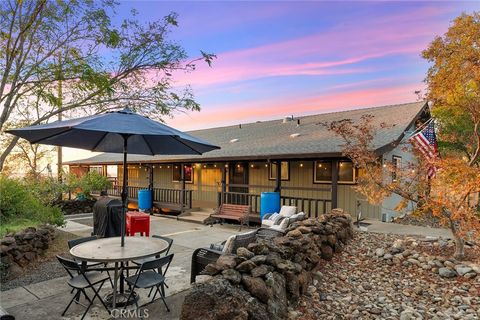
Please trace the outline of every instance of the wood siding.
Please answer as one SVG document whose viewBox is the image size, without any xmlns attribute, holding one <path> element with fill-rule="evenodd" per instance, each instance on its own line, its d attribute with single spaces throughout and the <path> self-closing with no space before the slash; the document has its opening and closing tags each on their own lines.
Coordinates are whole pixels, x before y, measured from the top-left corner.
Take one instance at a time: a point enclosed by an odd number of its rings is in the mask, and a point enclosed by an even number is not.
<svg viewBox="0 0 480 320">
<path fill-rule="evenodd" d="M 318 199 L 331 199 L 330 183 L 313 183 L 314 167 L 314 161 L 290 161 L 290 169 L 289 181 L 282 181 L 282 196 Z M 193 164 L 193 183 L 186 183 L 186 190 L 193 190 L 192 207 L 199 207 L 214 208 L 217 204 L 217 196 L 221 189 L 222 170 L 225 166 L 224 162 L 206 165 L 202 164 Z M 357 201 L 360 201 L 360 209 L 364 218 L 381 219 L 380 207 L 362 201 L 360 196 L 353 190 L 352 184 L 338 184 L 338 206 L 342 208 L 353 215 L 357 214 Z M 275 180 L 269 180 L 269 168 L 267 162 L 249 162 L 249 185 L 255 186 L 249 188 L 248 193 L 259 194 L 264 191 L 273 191 L 275 184 Z M 153 169 L 154 187 L 159 188 L 168 188 L 181 189 L 181 182 L 173 182 L 173 167 L 180 164 L 156 164 Z M 148 171 L 137 165 L 129 168 L 129 184 L 133 186 L 148 187 Z M 122 166 L 118 166 L 118 176 L 120 184 L 122 177 Z M 306 187 L 310 190 L 300 190 Z M 327 211 L 331 209 L 328 204 Z"/>
</svg>

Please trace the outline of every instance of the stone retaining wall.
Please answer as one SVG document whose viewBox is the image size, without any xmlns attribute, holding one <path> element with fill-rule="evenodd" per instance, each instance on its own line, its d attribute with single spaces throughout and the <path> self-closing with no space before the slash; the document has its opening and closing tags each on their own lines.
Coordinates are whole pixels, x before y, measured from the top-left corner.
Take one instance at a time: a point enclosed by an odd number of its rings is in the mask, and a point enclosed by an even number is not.
<svg viewBox="0 0 480 320">
<path fill-rule="evenodd" d="M 205 278 L 203 282 L 194 286 L 185 298 L 181 315 L 181 320 L 200 319 L 235 319 L 239 320 L 248 319 L 287 319 L 288 306 L 295 306 L 300 296 L 306 293 L 315 276 L 315 272 L 320 268 L 321 260 L 330 260 L 335 252 L 340 252 L 353 234 L 350 215 L 335 213 L 322 215 L 319 219 L 311 218 L 303 221 L 297 222 L 290 226 L 285 236 L 267 240 L 258 240 L 247 247 L 238 249 L 237 254 L 222 255 L 215 264 L 211 264 L 204 270 Z"/>
<path fill-rule="evenodd" d="M 50 226 L 42 226 L 38 228 L 30 227 L 18 232 L 8 234 L 0 240 L 0 248 L 1 270 L 4 277 L 7 273 L 14 274 L 19 273 L 26 266 L 47 250 L 51 242 L 55 237 L 55 229 Z"/>
</svg>

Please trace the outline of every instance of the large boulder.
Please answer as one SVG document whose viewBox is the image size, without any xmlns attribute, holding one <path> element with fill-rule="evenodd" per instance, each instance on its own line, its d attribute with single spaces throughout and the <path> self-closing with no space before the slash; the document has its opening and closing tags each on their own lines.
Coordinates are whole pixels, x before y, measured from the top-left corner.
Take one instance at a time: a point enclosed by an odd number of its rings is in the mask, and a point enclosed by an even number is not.
<svg viewBox="0 0 480 320">
<path fill-rule="evenodd" d="M 270 318 L 267 312 L 265 305 L 261 303 L 256 299 L 252 299 L 249 293 L 237 286 L 233 286 L 225 279 L 216 278 L 209 282 L 194 286 L 186 296 L 182 308 L 180 319 L 185 320 L 195 320 L 199 319 L 206 320 L 222 320 L 226 319 L 247 320 L 267 320 Z"/>
<path fill-rule="evenodd" d="M 268 311 L 271 316 L 272 314 L 272 319 L 284 319 L 287 317 L 288 309 L 288 305 L 286 289 L 286 284 L 285 277 L 281 274 L 277 272 L 267 274 L 265 284 L 267 285 L 270 298 L 268 300 Z"/>
<path fill-rule="evenodd" d="M 269 295 L 266 284 L 265 283 L 261 278 L 248 276 L 243 274 L 242 279 L 242 283 L 247 291 L 249 291 L 251 294 L 262 302 L 267 303 L 269 299 Z"/>
</svg>

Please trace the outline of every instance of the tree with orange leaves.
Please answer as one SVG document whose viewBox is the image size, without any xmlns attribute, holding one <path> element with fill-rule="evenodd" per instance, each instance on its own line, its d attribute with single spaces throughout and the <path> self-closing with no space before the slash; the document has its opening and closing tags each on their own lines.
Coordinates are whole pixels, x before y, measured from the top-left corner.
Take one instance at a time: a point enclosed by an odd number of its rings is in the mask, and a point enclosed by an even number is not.
<svg viewBox="0 0 480 320">
<path fill-rule="evenodd" d="M 396 209 L 403 209 L 408 201 L 417 202 L 417 212 L 431 212 L 440 222 L 451 230 L 456 242 L 455 258 L 460 259 L 464 258 L 464 239 L 478 241 L 480 234 L 480 209 L 478 197 L 480 188 L 480 13 L 474 11 L 473 15 L 463 14 L 455 19 L 447 32 L 441 37 L 436 37 L 421 55 L 431 63 L 425 80 L 429 88 L 425 98 L 433 103 L 432 112 L 440 129 L 437 135 L 442 158 L 427 160 L 406 141 L 402 147 L 408 149 L 416 155 L 417 161 L 405 164 L 402 168 L 398 168 L 388 161 L 383 161 L 375 152 L 373 141 L 377 129 L 372 124 L 372 116 L 365 115 L 357 124 L 348 119 L 326 124 L 329 129 L 341 137 L 345 142 L 343 151 L 364 174 L 359 179 L 355 189 L 373 203 L 378 203 L 392 194 L 396 194 L 404 198 Z M 426 170 L 432 165 L 437 168 L 436 176 L 432 179 L 428 178 Z M 395 179 L 388 178 L 393 174 Z M 472 201 L 476 194 L 477 199 Z"/>
<path fill-rule="evenodd" d="M 397 210 L 403 210 L 409 201 L 416 203 L 418 214 L 430 212 L 446 227 L 450 229 L 455 240 L 456 248 L 454 255 L 456 259 L 464 259 L 464 239 L 478 241 L 480 234 L 480 214 L 477 203 L 469 201 L 472 196 L 480 191 L 480 169 L 469 165 L 467 161 L 450 156 L 429 161 L 423 158 L 406 139 L 399 148 L 407 149 L 416 155 L 415 161 L 407 162 L 401 167 L 395 166 L 391 161 L 383 159 L 376 154 L 373 139 L 376 134 L 377 128 L 372 123 L 373 116 L 365 114 L 357 124 L 349 119 L 324 124 L 333 132 L 343 139 L 343 154 L 352 160 L 353 164 L 363 172 L 359 177 L 354 189 L 365 197 L 371 204 L 379 204 L 386 198 L 394 194 L 401 196 L 402 200 L 397 206 Z M 437 168 L 436 176 L 432 179 L 428 178 L 427 170 L 432 164 Z M 381 124 L 382 128 L 388 124 Z"/>
</svg>

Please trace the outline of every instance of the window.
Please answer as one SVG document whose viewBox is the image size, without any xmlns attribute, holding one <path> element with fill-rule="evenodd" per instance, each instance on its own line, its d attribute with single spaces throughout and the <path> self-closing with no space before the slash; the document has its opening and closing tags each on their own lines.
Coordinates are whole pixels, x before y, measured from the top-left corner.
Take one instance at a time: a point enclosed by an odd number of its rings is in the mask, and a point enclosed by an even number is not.
<svg viewBox="0 0 480 320">
<path fill-rule="evenodd" d="M 314 172 L 314 182 L 317 183 L 331 182 L 332 180 L 332 162 L 330 161 L 315 161 Z"/>
<path fill-rule="evenodd" d="M 314 183 L 330 183 L 332 180 L 332 166 L 333 162 L 326 160 L 321 160 L 319 161 L 315 161 L 314 172 Z M 356 170 L 351 161 L 341 160 L 343 161 L 338 161 L 339 170 L 338 175 L 338 183 L 354 183 L 356 178 Z"/>
<path fill-rule="evenodd" d="M 350 161 L 339 161 L 339 171 L 338 182 L 342 182 L 349 183 L 355 182 L 355 169 L 352 162 Z"/>
<path fill-rule="evenodd" d="M 289 162 L 287 161 L 282 161 L 281 164 L 281 179 L 282 181 L 286 181 L 289 180 Z M 277 172 L 277 164 L 275 163 L 270 163 L 269 168 L 269 180 L 276 180 Z"/>
<path fill-rule="evenodd" d="M 184 165 L 184 178 L 186 183 L 193 183 L 193 166 L 191 165 Z M 172 176 L 173 174 L 172 180 L 175 182 L 180 182 L 181 180 L 181 165 L 173 165 L 172 168 Z"/>
<path fill-rule="evenodd" d="M 398 176 L 398 173 L 401 168 L 401 164 L 402 158 L 399 156 L 394 156 L 396 155 L 392 156 L 392 164 L 393 168 L 392 173 L 392 181 L 396 181 Z"/>
<path fill-rule="evenodd" d="M 89 169 L 90 172 L 96 172 L 101 175 L 103 175 L 103 166 L 90 166 Z"/>
</svg>

